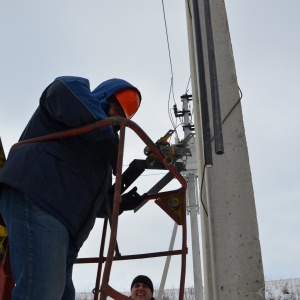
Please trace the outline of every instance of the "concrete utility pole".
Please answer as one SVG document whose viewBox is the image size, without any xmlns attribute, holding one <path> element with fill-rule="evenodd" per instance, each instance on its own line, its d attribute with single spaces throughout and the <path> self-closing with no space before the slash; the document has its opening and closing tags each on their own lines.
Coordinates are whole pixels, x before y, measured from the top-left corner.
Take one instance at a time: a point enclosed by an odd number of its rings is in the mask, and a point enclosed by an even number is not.
<svg viewBox="0 0 300 300">
<path fill-rule="evenodd" d="M 203 253 L 204 283 L 205 300 L 257 300 L 263 298 L 264 280 L 255 203 L 241 106 L 228 25 L 224 1 L 218 0 L 186 0 L 186 6 L 193 96 L 196 137 L 196 147 L 201 198 L 203 205 L 201 209 L 201 222 Z M 212 131 L 216 96 L 219 97 L 220 118 L 223 124 L 224 155 L 215 155 L 221 152 L 215 143 L 214 152 L 210 160 L 206 137 L 210 135 L 212 149 L 213 141 L 218 133 Z M 205 106 L 203 102 L 207 101 L 208 115 L 205 115 Z M 212 168 L 206 168 L 212 163 Z M 210 132 L 207 132 L 207 123 Z M 201 184 L 204 175 L 203 187 Z"/>
</svg>

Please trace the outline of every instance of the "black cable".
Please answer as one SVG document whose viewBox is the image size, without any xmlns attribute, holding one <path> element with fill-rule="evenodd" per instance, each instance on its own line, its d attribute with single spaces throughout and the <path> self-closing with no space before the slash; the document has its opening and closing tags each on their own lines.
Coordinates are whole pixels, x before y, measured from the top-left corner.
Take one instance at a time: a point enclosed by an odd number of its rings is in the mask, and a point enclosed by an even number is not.
<svg viewBox="0 0 300 300">
<path fill-rule="evenodd" d="M 227 119 L 231 114 L 239 103 L 241 102 L 243 95 L 243 94 L 239 86 L 238 87 L 240 93 L 240 97 L 230 110 L 227 114 L 222 121 L 222 125 L 224 124 Z M 214 136 L 212 136 L 211 141 L 215 140 L 214 139 Z"/>
<path fill-rule="evenodd" d="M 173 77 L 174 79 L 173 72 L 173 68 L 171 54 L 169 39 L 167 25 L 165 10 L 164 4 L 164 0 L 162 0 L 162 4 L 164 20 L 166 36 L 167 42 L 169 59 L 170 65 L 171 75 L 171 79 L 169 95 L 168 102 L 168 112 L 170 121 L 174 129 L 175 129 L 176 125 L 172 116 L 170 104 L 171 95 L 172 95 L 174 104 L 176 104 L 175 100 L 173 84 Z M 178 137 L 177 131 L 175 131 L 176 136 Z"/>
<path fill-rule="evenodd" d="M 238 100 L 231 109 L 225 117 L 222 122 L 223 125 L 224 123 L 229 116 L 238 104 L 240 103 L 243 96 L 242 92 L 239 86 L 238 87 L 240 94 L 240 98 Z"/>
<path fill-rule="evenodd" d="M 201 182 L 200 195 L 200 200 L 203 208 L 207 217 L 208 217 L 208 213 L 203 201 L 202 196 L 203 187 L 204 181 L 204 175 L 206 167 L 207 166 L 204 166 L 202 174 Z"/>
<path fill-rule="evenodd" d="M 162 4 L 164 19 L 166 34 L 168 48 L 169 58 L 171 70 L 171 78 L 173 78 L 173 72 L 172 63 L 171 56 L 170 47 L 168 35 L 167 26 L 165 11 L 164 5 L 164 1 L 162 0 Z"/>
<path fill-rule="evenodd" d="M 191 76 L 190 74 L 189 78 L 186 89 L 185 94 L 188 94 L 188 88 L 191 80 Z"/>
<path fill-rule="evenodd" d="M 173 80 L 171 77 L 171 83 L 169 92 L 168 103 L 168 112 L 170 121 L 174 129 L 175 127 L 176 126 L 172 116 L 171 110 L 173 110 L 170 107 L 170 101 L 172 89 L 172 83 L 173 85 L 172 80 Z"/>
</svg>

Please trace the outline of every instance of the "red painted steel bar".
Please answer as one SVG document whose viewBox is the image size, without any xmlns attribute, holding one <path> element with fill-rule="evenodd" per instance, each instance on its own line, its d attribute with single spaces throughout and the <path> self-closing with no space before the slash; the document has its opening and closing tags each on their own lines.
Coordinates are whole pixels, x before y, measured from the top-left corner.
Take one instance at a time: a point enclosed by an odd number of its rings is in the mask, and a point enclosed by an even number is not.
<svg viewBox="0 0 300 300">
<path fill-rule="evenodd" d="M 121 300 L 127 300 L 130 298 L 120 293 L 111 287 L 112 286 L 106 285 L 104 288 L 104 292 L 108 295 L 114 299 Z"/>
<path fill-rule="evenodd" d="M 185 252 L 188 253 L 187 247 L 186 249 L 182 250 L 173 250 L 157 252 L 139 254 L 127 255 L 123 255 L 119 257 L 114 257 L 113 261 L 118 261 L 131 260 L 140 259 L 151 258 L 177 255 L 181 255 Z M 91 257 L 87 258 L 79 258 L 76 260 L 76 264 L 98 263 L 102 263 L 106 261 L 106 257 Z"/>
<path fill-rule="evenodd" d="M 117 164 L 116 173 L 116 178 L 114 194 L 113 207 L 113 212 L 112 216 L 111 229 L 110 241 L 104 270 L 101 288 L 100 300 L 105 300 L 107 296 L 103 291 L 108 284 L 109 280 L 110 273 L 113 260 L 116 243 L 117 231 L 119 211 L 119 207 L 121 202 L 121 189 L 122 169 L 124 149 L 125 135 L 125 126 L 121 124 L 120 130 L 120 134 L 118 152 Z"/>
<path fill-rule="evenodd" d="M 100 291 L 99 289 L 101 277 L 102 267 L 104 260 L 103 258 L 104 250 L 106 235 L 108 220 L 108 218 L 105 218 L 103 225 L 102 235 L 100 247 L 99 256 L 100 260 L 98 262 L 97 276 L 96 277 L 95 287 L 93 290 L 94 296 L 94 300 L 97 300 Z"/>
</svg>

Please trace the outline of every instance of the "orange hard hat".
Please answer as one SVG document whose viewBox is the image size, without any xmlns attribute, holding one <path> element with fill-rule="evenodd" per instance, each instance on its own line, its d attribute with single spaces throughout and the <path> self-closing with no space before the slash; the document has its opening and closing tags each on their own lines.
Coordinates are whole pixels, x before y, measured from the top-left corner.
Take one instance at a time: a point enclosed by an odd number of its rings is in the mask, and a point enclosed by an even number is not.
<svg viewBox="0 0 300 300">
<path fill-rule="evenodd" d="M 140 105 L 141 100 L 138 92 L 134 89 L 130 88 L 126 88 L 115 93 L 115 97 L 116 97 L 126 116 L 127 119 L 131 119 L 138 109 Z"/>
</svg>

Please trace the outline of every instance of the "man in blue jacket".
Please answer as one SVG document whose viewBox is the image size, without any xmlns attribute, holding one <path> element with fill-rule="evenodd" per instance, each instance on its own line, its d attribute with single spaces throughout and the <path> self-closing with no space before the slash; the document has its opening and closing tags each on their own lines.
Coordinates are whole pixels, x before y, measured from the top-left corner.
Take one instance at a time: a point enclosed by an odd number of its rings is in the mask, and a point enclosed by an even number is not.
<svg viewBox="0 0 300 300">
<path fill-rule="evenodd" d="M 103 207 L 104 195 L 107 191 L 111 182 L 111 173 L 116 167 L 118 144 L 118 136 L 116 128 L 109 126 L 82 134 L 55 141 L 22 144 L 12 150 L 0 174 L 1 193 L 0 204 L 0 213 L 7 227 L 10 240 L 11 265 L 16 286 L 13 291 L 12 300 L 75 300 L 75 291 L 72 280 L 72 269 L 79 250 L 94 225 L 95 219 Z M 44 90 L 39 105 L 21 136 L 20 141 L 77 127 L 110 117 L 125 117 L 130 119 L 140 107 L 141 95 L 138 89 L 126 81 L 119 79 L 111 79 L 104 82 L 91 92 L 88 80 L 80 77 L 59 77 Z M 132 209 L 142 202 L 143 198 L 134 189 L 124 197 L 120 211 Z"/>
</svg>

